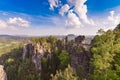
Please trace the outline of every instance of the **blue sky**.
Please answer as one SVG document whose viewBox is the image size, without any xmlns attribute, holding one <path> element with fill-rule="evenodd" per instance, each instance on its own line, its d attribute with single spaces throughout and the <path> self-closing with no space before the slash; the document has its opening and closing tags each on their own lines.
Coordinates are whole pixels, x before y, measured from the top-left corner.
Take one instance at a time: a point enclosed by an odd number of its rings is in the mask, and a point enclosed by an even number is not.
<svg viewBox="0 0 120 80">
<path fill-rule="evenodd" d="M 105 29 L 105 30 L 109 29 L 113 29 L 120 21 L 120 0 L 28 0 L 0 0 L 0 34 L 22 35 L 58 35 L 75 34 L 79 35 L 80 34 L 88 35 L 92 35 L 96 34 L 97 30 L 101 28 Z"/>
</svg>

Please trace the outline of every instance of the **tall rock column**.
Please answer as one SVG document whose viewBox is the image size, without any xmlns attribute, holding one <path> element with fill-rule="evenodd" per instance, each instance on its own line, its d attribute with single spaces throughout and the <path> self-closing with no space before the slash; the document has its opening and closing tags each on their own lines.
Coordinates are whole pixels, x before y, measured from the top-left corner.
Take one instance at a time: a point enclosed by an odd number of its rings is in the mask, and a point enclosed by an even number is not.
<svg viewBox="0 0 120 80">
<path fill-rule="evenodd" d="M 5 71 L 4 70 L 4 66 L 2 65 L 0 65 L 0 80 L 7 80 L 7 76 Z"/>
</svg>

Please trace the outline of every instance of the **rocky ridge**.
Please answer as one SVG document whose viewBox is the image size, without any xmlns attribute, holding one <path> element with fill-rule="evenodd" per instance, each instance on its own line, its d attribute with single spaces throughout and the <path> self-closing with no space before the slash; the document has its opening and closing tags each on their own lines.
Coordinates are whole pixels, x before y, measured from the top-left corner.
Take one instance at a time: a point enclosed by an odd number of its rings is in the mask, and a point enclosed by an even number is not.
<svg viewBox="0 0 120 80">
<path fill-rule="evenodd" d="M 63 40 L 64 44 L 63 49 L 66 49 L 69 53 L 71 57 L 71 66 L 75 69 L 80 68 L 78 67 L 82 67 L 85 72 L 85 76 L 87 76 L 88 71 L 89 73 L 89 69 L 88 66 L 89 68 L 89 63 L 91 55 L 89 50 L 91 46 L 91 44 L 86 42 L 86 40 L 85 36 L 80 36 L 76 37 L 73 41 L 74 42 L 69 42 L 67 37 L 66 36 Z M 48 43 L 41 44 L 39 43 L 35 43 L 37 44 L 29 43 L 31 44 L 27 44 L 23 49 L 23 60 L 26 56 L 27 57 L 31 58 L 31 60 L 35 66 L 35 67 L 37 70 L 41 70 L 41 61 L 43 57 L 46 57 L 47 59 L 51 57 L 51 51 L 50 46 L 48 49 L 47 46 Z M 60 43 L 56 45 L 60 47 L 60 45 L 62 45 L 61 43 Z"/>
</svg>

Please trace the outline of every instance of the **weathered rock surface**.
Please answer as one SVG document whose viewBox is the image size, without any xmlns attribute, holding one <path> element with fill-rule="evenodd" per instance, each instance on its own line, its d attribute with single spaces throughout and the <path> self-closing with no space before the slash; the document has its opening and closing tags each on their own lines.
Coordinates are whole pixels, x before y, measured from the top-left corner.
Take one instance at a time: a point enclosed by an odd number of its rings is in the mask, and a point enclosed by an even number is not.
<svg viewBox="0 0 120 80">
<path fill-rule="evenodd" d="M 23 49 L 23 59 L 28 58 L 32 61 L 35 66 L 35 67 L 37 70 L 41 70 L 41 66 L 42 58 L 44 57 L 49 58 L 50 56 L 50 50 L 47 50 L 45 46 L 46 45 L 40 45 L 39 43 L 35 44 L 29 43 L 31 44 L 27 44 Z"/>
<path fill-rule="evenodd" d="M 75 43 L 79 43 L 78 44 L 83 42 L 85 40 L 85 36 L 83 35 L 81 35 L 75 38 Z"/>
<path fill-rule="evenodd" d="M 68 50 L 69 54 L 70 52 L 71 58 L 71 65 L 76 71 L 78 68 L 82 68 L 85 73 L 84 72 L 84 76 L 86 76 L 86 78 L 89 72 L 89 63 L 91 56 L 90 50 L 91 44 L 92 43 L 87 43 L 86 38 L 85 40 L 85 36 L 79 36 L 77 37 L 76 37 L 74 42 L 73 43 L 69 45 Z"/>
<path fill-rule="evenodd" d="M 2 65 L 0 65 L 0 80 L 7 80 L 7 76 L 5 71 L 4 70 L 4 66 Z"/>
<path fill-rule="evenodd" d="M 79 36 L 75 38 L 73 42 L 69 42 L 67 36 L 64 40 L 63 38 L 63 42 L 62 44 L 60 40 L 59 39 L 56 46 L 60 48 L 58 49 L 65 49 L 70 53 L 71 59 L 71 66 L 75 69 L 80 68 L 78 67 L 82 67 L 85 73 L 84 76 L 87 76 L 89 72 L 89 63 L 91 56 L 90 50 L 91 44 L 92 43 L 86 43 L 88 42 L 85 37 L 86 36 Z M 31 44 L 27 44 L 23 49 L 23 59 L 27 57 L 28 58 L 30 58 L 33 63 L 34 63 L 35 67 L 37 70 L 41 70 L 41 65 L 43 56 L 44 57 L 48 58 L 47 59 L 51 57 L 51 51 L 50 46 L 48 49 L 48 44 L 46 43 L 42 44 L 38 43 L 34 44 L 30 43 Z"/>
</svg>

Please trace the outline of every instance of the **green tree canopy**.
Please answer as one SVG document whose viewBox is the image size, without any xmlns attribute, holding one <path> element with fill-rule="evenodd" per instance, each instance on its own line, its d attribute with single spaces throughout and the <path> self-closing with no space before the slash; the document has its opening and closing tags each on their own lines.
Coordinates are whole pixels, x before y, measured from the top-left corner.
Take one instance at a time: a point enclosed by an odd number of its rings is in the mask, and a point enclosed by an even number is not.
<svg viewBox="0 0 120 80">
<path fill-rule="evenodd" d="M 50 80 L 78 80 L 78 76 L 77 76 L 75 71 L 74 71 L 70 65 L 68 65 L 68 67 L 63 71 L 60 70 L 55 73 L 57 74 L 53 75 L 54 74 L 51 75 L 52 79 Z"/>
<path fill-rule="evenodd" d="M 58 57 L 60 61 L 60 67 L 61 69 L 65 69 L 66 68 L 69 63 L 70 65 L 70 57 L 69 53 L 65 50 L 62 50 L 62 51 Z"/>
</svg>

